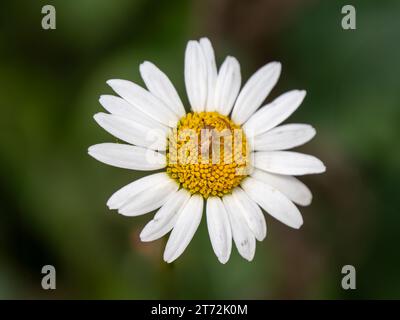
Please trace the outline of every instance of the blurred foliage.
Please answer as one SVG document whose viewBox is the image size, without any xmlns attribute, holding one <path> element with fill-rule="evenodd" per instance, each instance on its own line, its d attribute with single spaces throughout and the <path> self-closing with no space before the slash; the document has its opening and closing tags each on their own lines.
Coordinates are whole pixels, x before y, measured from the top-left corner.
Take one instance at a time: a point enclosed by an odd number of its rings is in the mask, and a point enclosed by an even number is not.
<svg viewBox="0 0 400 320">
<path fill-rule="evenodd" d="M 1 193 L 0 237 L 0 298 L 218 298 L 222 299 L 317 298 L 400 298 L 400 263 L 399 242 L 400 208 L 397 198 L 400 174 L 400 148 L 396 147 L 400 136 L 399 56 L 400 52 L 400 1 L 352 1 L 357 10 L 357 30 L 346 31 L 341 28 L 341 9 L 345 1 L 290 0 L 280 1 L 187 1 L 125 0 L 37 1 L 1 1 L 0 7 L 1 133 L 0 181 Z M 310 123 L 317 128 L 318 135 L 310 144 L 299 149 L 322 158 L 328 169 L 326 174 L 304 178 L 314 193 L 313 205 L 302 209 L 306 225 L 299 231 L 291 230 L 268 217 L 269 234 L 264 242 L 258 243 L 255 261 L 249 263 L 240 258 L 234 248 L 228 265 L 220 265 L 212 252 L 204 219 L 190 246 L 180 259 L 172 265 L 163 264 L 162 255 L 165 239 L 150 243 L 140 243 L 138 234 L 150 216 L 127 218 L 108 211 L 104 203 L 115 190 L 143 174 L 105 166 L 87 156 L 87 146 L 114 139 L 95 124 L 91 116 L 102 109 L 97 100 L 100 94 L 112 92 L 104 82 L 111 78 L 125 78 L 141 83 L 137 66 L 144 60 L 153 61 L 169 75 L 187 104 L 183 83 L 183 60 L 186 40 L 208 35 L 214 43 L 219 63 L 228 54 L 236 55 L 241 62 L 244 79 L 267 61 L 278 60 L 284 64 L 281 80 L 271 97 L 293 88 L 307 89 L 307 99 L 290 121 Z M 349 292 L 340 289 L 341 269 L 346 263 L 357 267 L 357 290 Z M 57 291 L 41 290 L 41 267 L 50 263 L 57 268 Z M 52 3 L 57 9 L 57 29 L 44 31 L 41 27 L 41 7 Z"/>
</svg>

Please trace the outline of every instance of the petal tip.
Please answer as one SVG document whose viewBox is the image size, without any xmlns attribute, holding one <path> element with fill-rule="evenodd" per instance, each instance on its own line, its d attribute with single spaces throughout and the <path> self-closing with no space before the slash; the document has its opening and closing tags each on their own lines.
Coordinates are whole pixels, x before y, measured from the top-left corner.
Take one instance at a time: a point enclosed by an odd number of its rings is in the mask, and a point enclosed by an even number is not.
<svg viewBox="0 0 400 320">
<path fill-rule="evenodd" d="M 294 229 L 300 229 L 302 227 L 303 223 L 303 221 L 301 221 L 301 222 L 293 226 Z"/>
<path fill-rule="evenodd" d="M 294 221 L 292 225 L 290 226 L 295 229 L 300 229 L 302 226 L 304 222 L 304 221 L 301 215 L 300 215 L 299 219 L 295 219 L 298 221 Z"/>
<path fill-rule="evenodd" d="M 303 207 L 311 205 L 312 201 L 312 196 L 308 197 L 310 198 L 305 199 L 302 203 L 298 203 L 298 205 L 303 206 Z"/>
<path fill-rule="evenodd" d="M 143 232 L 146 230 L 144 229 L 143 229 L 139 236 L 141 242 L 150 242 L 151 240 L 150 241 L 149 236 L 147 232 Z"/>
<path fill-rule="evenodd" d="M 93 151 L 92 150 L 91 151 L 89 147 L 87 151 L 88 155 L 97 160 L 95 155 Z"/>
<path fill-rule="evenodd" d="M 204 42 L 212 44 L 211 43 L 211 42 L 209 38 L 207 37 L 201 37 L 199 40 L 200 43 Z"/>
<path fill-rule="evenodd" d="M 189 40 L 187 43 L 187 49 L 192 48 L 195 46 L 199 45 L 199 43 L 195 40 Z"/>
<path fill-rule="evenodd" d="M 145 68 L 149 68 L 154 66 L 154 64 L 149 61 L 146 60 L 142 62 L 139 67 L 140 71 L 141 71 Z"/>
<path fill-rule="evenodd" d="M 257 238 L 256 238 L 259 242 L 263 241 L 266 237 L 266 235 L 268 234 L 264 233 L 261 235 Z"/>
<path fill-rule="evenodd" d="M 117 209 L 118 208 L 114 205 L 116 204 L 113 204 L 113 200 L 111 198 L 107 201 L 106 206 L 111 210 Z"/>
<path fill-rule="evenodd" d="M 272 63 L 271 61 L 271 66 L 280 73 L 282 68 L 282 64 L 281 63 L 277 61 L 273 61 Z"/>
<path fill-rule="evenodd" d="M 164 251 L 163 260 L 167 263 L 171 263 L 176 259 L 173 259 L 169 253 L 165 253 Z"/>
<path fill-rule="evenodd" d="M 89 154 L 94 151 L 95 147 L 95 145 L 92 145 L 88 147 L 87 151 Z"/>
<path fill-rule="evenodd" d="M 326 167 L 322 161 L 319 162 L 321 162 L 320 165 L 320 172 L 318 173 L 322 173 L 326 172 Z"/>
<path fill-rule="evenodd" d="M 230 257 L 219 257 L 221 256 L 217 257 L 219 262 L 222 264 L 224 264 L 224 265 L 228 262 L 229 258 Z"/>
<path fill-rule="evenodd" d="M 96 122 L 99 122 L 103 116 L 103 113 L 101 112 L 94 114 L 93 117 Z"/>
<path fill-rule="evenodd" d="M 305 90 L 299 90 L 299 97 L 300 95 L 301 99 L 304 99 L 307 93 L 307 91 Z"/>
<path fill-rule="evenodd" d="M 126 84 L 127 80 L 117 79 L 110 79 L 105 82 L 110 86 L 110 87 L 114 89 L 115 86 L 121 85 L 125 82 Z"/>
</svg>

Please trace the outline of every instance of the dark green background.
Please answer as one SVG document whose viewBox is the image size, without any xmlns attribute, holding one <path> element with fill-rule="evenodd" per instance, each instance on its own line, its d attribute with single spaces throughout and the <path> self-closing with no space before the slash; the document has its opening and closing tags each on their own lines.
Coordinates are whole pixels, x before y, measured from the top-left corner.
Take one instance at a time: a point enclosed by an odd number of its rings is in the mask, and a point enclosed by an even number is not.
<svg viewBox="0 0 400 320">
<path fill-rule="evenodd" d="M 274 1 L 183 0 L 153 1 L 138 0 L 10 1 L 0 3 L 0 180 L 0 298 L 239 298 L 269 299 L 274 298 L 400 298 L 400 210 L 399 202 L 400 150 L 399 146 L 400 130 L 399 58 L 400 54 L 400 1 L 316 1 L 296 0 Z M 308 93 L 303 105 L 289 121 L 310 123 L 317 128 L 317 137 L 299 150 L 319 156 L 327 166 L 327 173 L 304 178 L 315 196 L 312 205 L 303 209 L 305 224 L 299 231 L 284 226 L 269 217 L 267 239 L 258 244 L 254 261 L 249 263 L 240 258 L 235 248 L 228 265 L 221 265 L 213 254 L 204 220 L 186 252 L 171 266 L 162 261 L 163 240 L 148 244 L 139 242 L 138 235 L 151 214 L 133 219 L 108 211 L 105 202 L 114 191 L 142 174 L 103 165 L 87 155 L 87 146 L 114 139 L 94 123 L 92 115 L 101 110 L 98 95 L 112 92 L 105 82 L 109 78 L 125 78 L 141 83 L 138 67 L 143 60 L 153 61 L 170 76 L 187 105 L 183 82 L 183 58 L 187 40 L 207 35 L 213 42 L 219 64 L 229 54 L 239 58 L 244 79 L 265 63 L 275 59 L 283 64 L 281 80 L 272 93 L 272 97 L 291 89 L 306 89 Z M 57 272 L 57 288 L 54 292 L 41 290 L 41 267 L 47 264 L 55 265 Z M 348 263 L 357 268 L 357 291 L 344 291 L 341 287 L 341 267 Z M 341 6 L 352 3 L 357 9 L 357 30 L 344 31 L 341 27 Z M 57 12 L 57 30 L 41 29 L 41 7 L 46 4 L 55 5 Z"/>
</svg>

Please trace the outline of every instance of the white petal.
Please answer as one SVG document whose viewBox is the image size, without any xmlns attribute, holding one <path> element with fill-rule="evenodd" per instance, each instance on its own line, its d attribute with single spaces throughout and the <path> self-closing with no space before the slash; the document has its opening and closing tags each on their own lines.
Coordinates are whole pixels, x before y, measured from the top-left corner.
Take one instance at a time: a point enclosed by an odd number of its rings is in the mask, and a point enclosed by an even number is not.
<svg viewBox="0 0 400 320">
<path fill-rule="evenodd" d="M 137 170 L 155 170 L 163 168 L 166 166 L 166 159 L 165 155 L 146 148 L 123 144 L 111 143 L 104 143 L 90 146 L 87 152 L 94 158 L 106 164 L 122 168 Z"/>
<path fill-rule="evenodd" d="M 215 110 L 224 115 L 228 115 L 231 111 L 236 99 L 240 89 L 241 81 L 240 65 L 236 58 L 228 56 L 225 60 L 220 68 L 218 75 L 215 88 L 215 96 L 213 105 L 215 106 Z"/>
<path fill-rule="evenodd" d="M 302 216 L 297 208 L 289 199 L 276 189 L 260 181 L 250 177 L 248 177 L 242 181 L 241 186 L 249 196 L 253 200 L 272 216 L 283 223 L 293 228 L 299 229 L 303 222 Z"/>
<path fill-rule="evenodd" d="M 258 205 L 254 201 L 250 199 L 244 191 L 240 188 L 235 188 L 232 193 L 233 197 L 236 202 L 237 206 L 237 210 L 244 216 L 249 227 L 255 236 L 257 240 L 262 241 L 266 236 L 267 230 L 266 221 L 264 215 Z"/>
<path fill-rule="evenodd" d="M 258 151 L 265 151 L 284 150 L 293 148 L 301 145 L 311 140 L 315 135 L 316 131 L 312 126 L 305 124 L 288 124 L 276 127 L 260 135 L 255 136 L 253 141 L 254 149 Z"/>
<path fill-rule="evenodd" d="M 287 175 L 296 175 L 315 174 L 324 172 L 326 169 L 324 165 L 320 160 L 313 156 L 291 151 L 272 151 L 268 152 L 267 151 L 263 152 L 254 152 L 254 166 L 260 169 L 274 173 L 282 174 Z"/>
<path fill-rule="evenodd" d="M 177 91 L 167 76 L 156 66 L 150 62 L 146 61 L 140 65 L 140 72 L 143 79 L 148 89 L 151 93 L 162 101 L 180 118 L 185 115 L 185 110 L 181 100 L 178 95 Z"/>
<path fill-rule="evenodd" d="M 184 189 L 181 189 L 172 196 L 169 199 L 157 212 L 152 220 L 145 226 L 140 235 L 141 241 L 152 241 L 158 239 L 162 237 L 170 231 L 173 227 L 180 212 L 183 208 L 190 197 L 190 193 Z"/>
<path fill-rule="evenodd" d="M 306 91 L 294 90 L 281 95 L 277 98 L 271 103 L 266 105 L 260 109 L 254 114 L 250 118 L 245 124 L 243 128 L 248 135 L 252 136 L 260 134 L 267 131 L 272 128 L 278 125 L 285 120 L 299 107 L 303 100 L 306 94 Z"/>
<path fill-rule="evenodd" d="M 253 76 L 252 75 L 244 86 L 237 99 L 232 114 L 232 119 L 235 123 L 240 124 L 244 123 L 261 105 L 278 80 L 281 70 L 281 64 L 277 62 L 272 62 L 260 68 Z"/>
<path fill-rule="evenodd" d="M 211 111 L 215 110 L 213 105 L 214 101 L 214 93 L 217 76 L 217 70 L 214 51 L 211 43 L 208 38 L 201 38 L 199 42 L 204 54 L 206 63 L 207 73 L 207 95 L 206 110 Z"/>
<path fill-rule="evenodd" d="M 286 175 L 282 175 L 269 173 L 262 170 L 256 169 L 252 172 L 251 176 L 256 179 L 261 181 L 275 188 L 281 192 L 294 202 L 299 205 L 306 206 L 310 204 L 312 199 L 312 193 L 305 184 L 296 178 L 292 176 Z"/>
<path fill-rule="evenodd" d="M 203 209 L 203 198 L 199 195 L 193 195 L 188 201 L 185 206 L 179 214 L 177 220 L 169 238 L 164 252 L 164 260 L 169 263 L 170 263 L 176 259 L 181 255 L 188 245 L 193 237 L 200 223 Z"/>
<path fill-rule="evenodd" d="M 110 209 L 116 209 L 120 208 L 128 202 L 129 200 L 143 192 L 150 190 L 157 185 L 164 185 L 170 182 L 174 182 L 165 172 L 162 172 L 149 175 L 134 181 L 127 185 L 122 188 L 113 194 L 108 201 L 107 204 Z"/>
<path fill-rule="evenodd" d="M 159 128 L 154 128 L 148 127 L 141 123 L 132 121 L 115 115 L 103 113 L 98 113 L 94 115 L 95 121 L 105 130 L 117 138 L 127 142 L 133 144 L 149 148 L 155 150 L 166 150 L 167 140 L 167 132 Z"/>
<path fill-rule="evenodd" d="M 208 231 L 213 249 L 219 261 L 224 264 L 228 261 L 230 256 L 232 243 L 232 235 L 230 223 L 228 215 L 224 206 L 220 198 L 218 197 L 209 197 L 207 201 L 206 211 Z"/>
<path fill-rule="evenodd" d="M 223 202 L 226 209 L 227 210 L 231 225 L 233 238 L 239 253 L 242 257 L 250 261 L 254 258 L 255 250 L 256 246 L 255 237 L 253 233 L 249 227 L 244 216 L 238 211 L 236 203 L 232 195 L 225 195 L 223 198 Z"/>
<path fill-rule="evenodd" d="M 185 81 L 186 89 L 189 101 L 191 105 L 193 111 L 198 112 L 204 111 L 207 101 L 207 66 L 206 59 L 204 55 L 203 51 L 200 45 L 197 41 L 189 41 L 186 48 L 185 57 Z"/>
<path fill-rule="evenodd" d="M 169 179 L 157 184 L 153 185 L 147 189 L 137 194 L 132 197 L 123 205 L 118 209 L 119 213 L 126 216 L 136 216 L 144 214 L 154 210 L 160 207 L 166 203 L 170 197 L 174 195 L 177 190 L 178 190 L 179 186 L 175 181 L 170 178 Z"/>
<path fill-rule="evenodd" d="M 155 120 L 151 118 L 140 110 L 125 100 L 119 97 L 110 95 L 101 95 L 99 101 L 106 110 L 112 114 L 137 122 L 146 126 L 150 128 L 159 128 L 166 131 L 167 127 Z"/>
<path fill-rule="evenodd" d="M 130 81 L 117 79 L 107 80 L 107 84 L 109 84 L 115 92 L 134 106 L 153 119 L 163 124 L 171 127 L 175 126 L 178 120 L 178 116 L 167 107 L 163 102 L 148 91 L 134 83 Z"/>
</svg>

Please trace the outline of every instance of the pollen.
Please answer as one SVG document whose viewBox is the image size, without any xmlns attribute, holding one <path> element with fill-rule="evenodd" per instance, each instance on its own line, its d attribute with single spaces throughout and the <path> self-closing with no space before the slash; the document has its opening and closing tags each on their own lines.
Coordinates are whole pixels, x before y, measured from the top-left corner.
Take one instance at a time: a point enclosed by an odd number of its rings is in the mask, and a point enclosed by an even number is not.
<svg viewBox="0 0 400 320">
<path fill-rule="evenodd" d="M 246 137 L 241 127 L 227 117 L 216 112 L 193 112 L 186 115 L 180 119 L 177 126 L 168 136 L 168 146 L 166 154 L 167 160 L 167 173 L 183 187 L 193 194 L 197 193 L 206 198 L 210 196 L 222 196 L 229 193 L 249 174 L 249 150 Z"/>
</svg>

